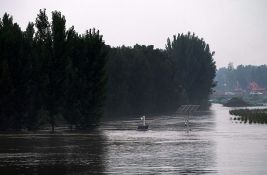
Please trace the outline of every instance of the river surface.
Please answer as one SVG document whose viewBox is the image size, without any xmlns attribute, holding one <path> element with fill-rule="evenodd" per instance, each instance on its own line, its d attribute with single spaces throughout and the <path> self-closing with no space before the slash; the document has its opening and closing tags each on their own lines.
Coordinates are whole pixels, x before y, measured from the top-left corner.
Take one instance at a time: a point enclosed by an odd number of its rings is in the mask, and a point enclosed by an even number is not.
<svg viewBox="0 0 267 175">
<path fill-rule="evenodd" d="M 192 174 L 196 175 L 200 174 L 245 175 L 262 175 L 267 174 L 267 125 L 255 124 L 243 124 L 230 120 L 229 109 L 218 104 L 213 104 L 210 110 L 200 112 L 195 115 L 190 117 L 190 132 L 186 132 L 184 125 L 184 116 L 180 115 L 164 116 L 147 116 L 147 121 L 150 126 L 150 130 L 145 132 L 141 131 L 136 131 L 136 127 L 140 122 L 139 117 L 129 119 L 120 119 L 103 121 L 100 128 L 96 131 L 91 133 L 59 132 L 53 134 L 39 132 L 34 134 L 0 134 L 0 174 L 45 174 L 49 175 L 72 174 L 164 174 Z"/>
</svg>

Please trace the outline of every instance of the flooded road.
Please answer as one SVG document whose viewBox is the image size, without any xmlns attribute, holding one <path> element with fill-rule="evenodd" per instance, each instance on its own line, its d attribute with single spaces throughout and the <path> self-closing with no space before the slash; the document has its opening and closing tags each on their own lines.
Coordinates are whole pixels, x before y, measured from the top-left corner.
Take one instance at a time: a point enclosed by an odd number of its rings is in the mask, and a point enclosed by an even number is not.
<svg viewBox="0 0 267 175">
<path fill-rule="evenodd" d="M 209 111 L 202 112 L 190 118 L 191 130 L 188 134 L 185 130 L 183 116 L 176 115 L 170 116 L 147 116 L 147 121 L 150 126 L 150 130 L 146 132 L 136 131 L 136 127 L 140 122 L 139 118 L 133 119 L 121 119 L 104 121 L 98 131 L 91 133 L 83 133 L 59 132 L 53 135 L 44 133 L 32 134 L 20 134 L 0 135 L 0 174 L 114 174 L 241 174 L 267 174 L 267 125 L 252 124 L 254 125 L 236 123 L 230 120 L 229 109 L 220 105 L 214 104 Z"/>
</svg>

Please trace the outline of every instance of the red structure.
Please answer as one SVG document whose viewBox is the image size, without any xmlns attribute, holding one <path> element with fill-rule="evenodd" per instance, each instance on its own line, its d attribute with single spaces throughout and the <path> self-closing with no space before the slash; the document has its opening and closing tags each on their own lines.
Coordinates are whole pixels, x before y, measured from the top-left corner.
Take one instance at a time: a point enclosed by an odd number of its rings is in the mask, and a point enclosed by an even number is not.
<svg viewBox="0 0 267 175">
<path fill-rule="evenodd" d="M 250 83 L 248 87 L 248 88 L 251 94 L 252 93 L 264 93 L 265 89 L 261 87 L 254 81 Z"/>
</svg>

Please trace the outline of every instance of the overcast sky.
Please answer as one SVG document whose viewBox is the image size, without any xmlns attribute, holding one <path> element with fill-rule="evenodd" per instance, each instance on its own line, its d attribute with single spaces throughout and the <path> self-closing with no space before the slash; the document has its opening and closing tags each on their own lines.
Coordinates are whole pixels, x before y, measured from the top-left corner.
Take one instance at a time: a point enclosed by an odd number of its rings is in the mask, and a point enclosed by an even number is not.
<svg viewBox="0 0 267 175">
<path fill-rule="evenodd" d="M 13 16 L 14 22 L 17 22 L 24 31 L 28 21 L 35 21 L 36 16 L 40 9 L 46 8 L 51 20 L 51 11 L 56 10 L 61 11 L 66 18 L 67 22 L 67 27 L 74 25 L 75 29 L 80 33 L 84 33 L 86 29 L 96 27 L 104 37 L 105 42 L 112 46 L 118 46 L 123 45 L 132 46 L 137 43 L 147 45 L 154 45 L 158 48 L 164 48 L 165 46 L 167 37 L 171 37 L 175 34 L 182 33 L 193 32 L 208 43 L 212 51 L 215 51 L 215 60 L 218 67 L 227 66 L 228 62 L 233 62 L 235 66 L 241 64 L 252 64 L 254 65 L 267 64 L 267 0 L 71 0 L 45 0 L 41 1 L 35 0 L 0 0 L 0 16 L 7 12 Z"/>
</svg>

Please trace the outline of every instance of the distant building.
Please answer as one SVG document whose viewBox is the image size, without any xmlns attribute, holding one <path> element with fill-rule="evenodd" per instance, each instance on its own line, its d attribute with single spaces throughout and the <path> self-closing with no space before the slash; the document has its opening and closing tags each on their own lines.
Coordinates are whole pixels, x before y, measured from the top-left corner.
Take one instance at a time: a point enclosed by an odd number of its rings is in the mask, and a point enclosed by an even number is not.
<svg viewBox="0 0 267 175">
<path fill-rule="evenodd" d="M 250 83 L 248 87 L 249 92 L 251 95 L 255 95 L 255 94 L 259 95 L 264 93 L 265 92 L 265 88 L 260 87 L 255 81 L 254 81 Z"/>
<path fill-rule="evenodd" d="M 234 89 L 234 92 L 236 95 L 243 96 L 246 91 L 241 88 L 238 81 L 237 81 L 236 85 Z"/>
</svg>

